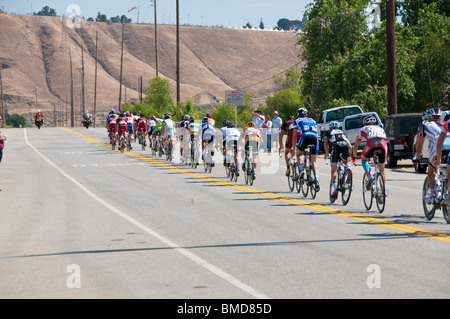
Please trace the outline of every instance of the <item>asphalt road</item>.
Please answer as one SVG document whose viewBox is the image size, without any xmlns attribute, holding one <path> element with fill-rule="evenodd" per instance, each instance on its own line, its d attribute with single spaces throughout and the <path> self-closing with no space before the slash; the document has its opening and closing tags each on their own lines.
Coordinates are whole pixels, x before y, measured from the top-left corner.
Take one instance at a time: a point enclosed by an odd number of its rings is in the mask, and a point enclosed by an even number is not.
<svg viewBox="0 0 450 319">
<path fill-rule="evenodd" d="M 328 199 L 329 167 L 322 158 L 318 162 L 322 189 L 314 200 L 288 190 L 284 164 L 278 153 L 262 154 L 254 186 L 246 186 L 242 175 L 236 183 L 229 183 L 225 175 L 220 156 L 216 156 L 217 165 L 211 174 L 204 173 L 201 166 L 194 170 L 180 163 L 178 155 L 171 164 L 140 149 L 136 143 L 131 153 L 122 154 L 108 147 L 105 129 L 94 129 L 29 128 L 3 130 L 8 139 L 0 169 L 0 283 L 0 298 L 244 298 L 450 298 L 450 277 L 446 274 L 450 259 L 450 227 L 438 211 L 433 221 L 427 221 L 422 211 L 421 190 L 425 175 L 414 173 L 408 164 L 387 172 L 388 198 L 384 214 L 365 210 L 361 193 L 362 167 L 354 167 L 354 191 L 348 205 L 330 204 Z"/>
</svg>

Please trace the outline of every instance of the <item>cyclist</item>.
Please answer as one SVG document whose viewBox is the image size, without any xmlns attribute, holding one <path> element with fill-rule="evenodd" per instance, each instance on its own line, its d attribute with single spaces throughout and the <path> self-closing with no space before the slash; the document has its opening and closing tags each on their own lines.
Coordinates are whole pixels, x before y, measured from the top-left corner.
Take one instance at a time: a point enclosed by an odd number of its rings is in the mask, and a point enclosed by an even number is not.
<svg viewBox="0 0 450 319">
<path fill-rule="evenodd" d="M 450 120 L 449 120 L 442 124 L 441 132 L 437 143 L 436 150 L 436 167 L 440 165 L 441 164 L 441 160 L 445 157 L 447 157 L 447 164 L 446 168 L 447 172 L 447 177 L 449 177 L 450 175 L 450 156 L 448 156 L 450 148 Z M 448 182 L 450 186 L 450 178 L 448 178 Z"/>
<path fill-rule="evenodd" d="M 435 179 L 437 159 L 436 160 L 437 150 L 437 145 L 439 137 L 442 131 L 442 127 L 438 124 L 441 122 L 442 111 L 438 108 L 432 108 L 428 110 L 428 120 L 424 121 L 419 125 L 416 144 L 416 157 L 413 158 L 413 162 L 417 162 L 417 156 L 421 156 L 424 142 L 426 138 L 429 142 L 428 170 L 427 178 L 430 188 L 430 193 L 426 200 L 427 204 L 433 204 L 435 200 L 435 187 L 436 183 Z"/>
<path fill-rule="evenodd" d="M 330 159 L 331 173 L 331 178 L 333 189 L 332 197 L 336 198 L 338 194 L 337 185 L 337 178 L 336 174 L 337 168 L 337 164 L 341 155 L 342 155 L 342 163 L 347 165 L 347 160 L 350 154 L 351 154 L 352 146 L 350 142 L 344 132 L 340 129 L 340 125 L 338 121 L 331 121 L 329 124 L 330 131 L 325 133 L 324 141 L 325 159 L 327 159 L 331 153 Z"/>
<path fill-rule="evenodd" d="M 213 167 L 215 166 L 214 155 L 214 145 L 215 135 L 214 126 L 208 117 L 204 117 L 202 120 L 202 124 L 201 128 L 202 132 L 202 158 L 204 161 L 205 157 L 205 148 L 210 146 L 211 150 L 211 159 L 212 161 L 211 166 Z"/>
<path fill-rule="evenodd" d="M 121 112 L 118 119 L 118 138 L 119 144 L 122 137 L 125 141 L 126 139 L 126 133 L 128 128 L 127 117 L 126 117 L 124 112 Z"/>
<path fill-rule="evenodd" d="M 142 135 L 144 139 L 144 146 L 146 146 L 146 142 L 147 126 L 147 120 L 144 114 L 145 113 L 140 113 L 137 123 L 137 128 L 138 130 L 137 135 L 138 141 Z"/>
<path fill-rule="evenodd" d="M 127 111 L 126 110 L 125 115 L 127 119 L 127 123 L 128 135 L 130 136 L 130 140 L 131 140 L 131 136 L 133 136 L 133 133 L 134 119 L 131 113 L 132 112 Z"/>
<path fill-rule="evenodd" d="M 198 134 L 200 127 L 201 126 L 197 123 L 195 123 L 195 117 L 191 116 L 189 120 L 189 126 L 188 126 L 190 137 L 191 145 L 196 145 L 194 144 L 198 143 Z M 198 153 L 194 156 L 197 160 L 196 165 L 200 164 L 198 162 L 199 155 Z M 197 149 L 197 153 L 198 152 L 198 147 Z"/>
<path fill-rule="evenodd" d="M 134 135 L 133 133 L 134 138 L 134 142 L 136 141 L 138 129 L 138 123 L 140 115 L 140 112 L 134 112 L 133 115 L 133 127 Z"/>
<path fill-rule="evenodd" d="M 234 157 L 234 161 L 236 165 L 236 175 L 239 176 L 239 171 L 237 157 L 237 147 L 240 134 L 239 130 L 235 128 L 233 123 L 229 122 L 227 123 L 226 138 L 226 149 L 232 149 L 232 153 Z"/>
<path fill-rule="evenodd" d="M 154 132 L 156 127 L 156 123 L 153 118 L 153 116 L 152 115 L 148 121 L 148 132 L 149 146 L 151 147 L 153 139 L 154 139 Z"/>
<path fill-rule="evenodd" d="M 188 138 L 187 140 L 188 133 L 189 119 L 189 115 L 183 115 L 178 125 L 179 125 L 179 129 L 180 149 L 180 157 L 182 162 L 186 161 L 184 156 L 183 158 L 184 149 L 187 148 Z"/>
<path fill-rule="evenodd" d="M 261 135 L 260 131 L 255 127 L 255 123 L 252 121 L 250 121 L 247 126 L 242 132 L 239 139 L 241 141 L 245 139 L 245 144 L 244 148 L 246 152 L 248 152 L 251 145 L 252 149 L 252 154 L 249 155 L 251 156 L 253 161 L 254 166 L 255 170 L 257 166 L 257 156 L 259 152 L 260 143 L 262 138 Z M 245 170 L 245 161 L 242 165 L 242 168 L 244 172 Z M 255 175 L 253 171 L 253 176 L 255 179 Z"/>
<path fill-rule="evenodd" d="M 44 117 L 42 112 L 40 111 L 42 110 L 38 110 L 35 115 L 35 123 L 36 127 L 38 124 L 37 124 L 40 120 L 41 124 L 42 125 L 44 121 L 43 117 Z"/>
<path fill-rule="evenodd" d="M 226 141 L 227 137 L 227 133 L 229 122 L 228 120 L 223 120 L 222 123 L 222 127 L 220 130 L 220 134 L 222 137 L 222 147 L 223 161 L 223 165 L 226 166 L 227 162 L 227 153 L 226 155 L 227 148 Z"/>
<path fill-rule="evenodd" d="M 174 132 L 174 125 L 169 114 L 165 114 L 162 123 L 161 134 L 163 137 L 164 142 L 169 142 L 173 151 L 174 148 L 173 140 Z M 165 145 L 165 144 L 166 143 L 162 144 Z"/>
<path fill-rule="evenodd" d="M 116 139 L 117 127 L 117 123 L 118 117 L 116 113 L 115 113 L 113 109 L 108 116 L 107 119 L 107 124 L 108 132 L 111 144 Z"/>
<path fill-rule="evenodd" d="M 281 133 L 279 136 L 279 152 L 281 152 L 281 147 L 284 134 L 286 132 L 287 136 L 285 144 L 285 160 L 287 168 L 286 172 L 286 176 L 290 176 L 290 163 L 291 153 L 293 146 L 293 134 L 295 121 L 295 117 L 291 114 L 283 124 L 282 123 L 281 129 Z M 300 140 L 301 134 L 300 130 L 297 133 L 297 140 Z"/>
<path fill-rule="evenodd" d="M 294 144 L 297 148 L 297 160 L 299 164 L 300 174 L 302 174 L 303 168 L 303 160 L 302 156 L 304 151 L 309 145 L 313 145 L 315 147 L 311 151 L 311 163 L 315 169 L 316 177 L 316 187 L 317 191 L 320 189 L 319 180 L 317 161 L 319 150 L 319 146 L 316 121 L 308 117 L 308 110 L 305 108 L 299 108 L 297 112 L 299 118 L 295 120 L 294 128 L 293 133 Z M 301 135 L 300 139 L 297 144 L 297 132 L 300 131 Z"/>
<path fill-rule="evenodd" d="M 387 147 L 386 134 L 383 128 L 377 125 L 377 119 L 372 115 L 364 117 L 363 122 L 364 126 L 360 130 L 357 136 L 356 141 L 353 147 L 353 157 L 355 158 L 357 155 L 358 148 L 361 142 L 365 140 L 366 144 L 362 152 L 361 157 L 362 165 L 365 172 L 370 173 L 370 168 L 368 160 L 373 157 L 375 152 L 379 153 L 378 156 L 378 168 L 386 184 L 385 171 L 385 164 L 387 152 Z M 368 174 L 368 183 L 365 188 L 370 191 L 373 181 L 373 176 Z"/>
</svg>

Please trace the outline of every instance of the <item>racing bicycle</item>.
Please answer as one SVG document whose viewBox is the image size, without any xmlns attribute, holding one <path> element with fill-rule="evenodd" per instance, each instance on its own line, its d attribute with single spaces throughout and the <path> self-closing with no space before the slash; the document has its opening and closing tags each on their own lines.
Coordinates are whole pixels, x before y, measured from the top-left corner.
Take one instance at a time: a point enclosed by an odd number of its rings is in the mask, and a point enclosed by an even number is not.
<svg viewBox="0 0 450 319">
<path fill-rule="evenodd" d="M 427 176 L 424 181 L 422 193 L 422 200 L 424 212 L 427 220 L 432 220 L 435 214 L 436 209 L 441 209 L 443 213 L 444 218 L 448 224 L 450 223 L 449 212 L 449 203 L 448 182 L 448 178 L 446 172 L 446 164 L 442 164 L 437 167 L 435 179 L 436 180 L 436 184 L 435 188 L 436 196 L 433 203 L 428 203 L 430 189 L 429 184 Z"/>
<path fill-rule="evenodd" d="M 316 147 L 313 145 L 308 145 L 305 150 L 303 155 L 304 157 L 303 166 L 303 170 L 299 174 L 299 182 L 300 188 L 304 197 L 307 197 L 310 189 L 312 199 L 316 198 L 316 194 L 319 190 L 318 182 L 316 179 L 316 172 L 314 167 L 311 162 L 311 149 Z"/>
<path fill-rule="evenodd" d="M 342 205 L 346 205 L 349 201 L 353 187 L 352 188 L 353 178 L 353 173 L 351 168 L 347 165 L 342 162 L 343 159 L 341 154 L 337 164 L 336 175 L 337 188 L 338 194 L 341 193 Z M 334 197 L 332 195 L 334 191 L 332 180 L 330 180 L 329 198 L 331 203 L 334 203 L 338 196 Z"/>
<path fill-rule="evenodd" d="M 379 159 L 378 158 L 378 152 L 376 151 L 373 157 L 373 161 L 369 161 L 370 167 L 369 172 L 364 171 L 362 190 L 364 203 L 366 210 L 370 210 L 375 199 L 377 207 L 378 212 L 381 213 L 385 210 L 386 198 L 385 183 L 384 179 L 378 168 Z M 374 168 L 374 173 L 372 173 L 372 168 Z M 369 178 L 369 173 L 372 178 Z M 355 158 L 360 158 L 359 156 Z"/>
</svg>

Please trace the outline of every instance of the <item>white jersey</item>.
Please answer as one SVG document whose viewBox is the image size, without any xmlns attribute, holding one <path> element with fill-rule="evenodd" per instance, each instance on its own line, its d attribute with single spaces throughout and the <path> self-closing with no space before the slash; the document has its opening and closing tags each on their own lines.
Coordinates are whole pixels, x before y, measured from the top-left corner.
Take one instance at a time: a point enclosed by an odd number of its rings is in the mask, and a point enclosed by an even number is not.
<svg viewBox="0 0 450 319">
<path fill-rule="evenodd" d="M 175 135 L 174 134 L 174 128 L 173 121 L 170 119 L 165 119 L 162 123 L 162 124 L 165 129 L 164 130 L 164 135 L 165 137 L 170 135 L 171 136 Z"/>
<path fill-rule="evenodd" d="M 373 139 L 386 139 L 386 134 L 384 130 L 384 129 L 377 125 L 368 125 L 361 128 L 356 139 L 360 141 L 364 141 L 363 140 L 369 141 Z"/>
<path fill-rule="evenodd" d="M 238 129 L 234 128 L 228 128 L 226 133 L 227 135 L 226 137 L 227 141 L 232 141 L 230 140 L 237 141 L 239 138 L 241 133 L 240 133 Z"/>
</svg>

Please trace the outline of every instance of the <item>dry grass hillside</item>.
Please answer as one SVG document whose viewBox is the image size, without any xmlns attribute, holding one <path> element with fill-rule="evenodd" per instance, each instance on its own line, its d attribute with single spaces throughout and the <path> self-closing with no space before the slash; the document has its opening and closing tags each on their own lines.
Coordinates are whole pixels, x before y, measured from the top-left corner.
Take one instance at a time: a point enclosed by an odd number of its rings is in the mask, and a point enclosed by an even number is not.
<svg viewBox="0 0 450 319">
<path fill-rule="evenodd" d="M 92 112 L 94 96 L 95 54 L 95 39 L 97 30 L 99 37 L 98 60 L 97 112 L 109 110 L 118 104 L 119 93 L 121 38 L 121 24 L 82 21 L 81 28 L 68 28 L 66 19 L 58 17 L 46 17 L 0 14 L 0 59 L 7 112 L 31 115 L 36 109 L 36 94 L 39 109 L 52 112 L 55 106 L 70 104 L 70 74 L 69 47 L 71 51 L 74 79 L 74 106 L 79 111 L 81 103 L 81 47 L 84 47 L 85 81 L 85 107 Z M 272 77 L 298 63 L 299 46 L 294 45 L 298 37 L 292 33 L 238 30 L 234 29 L 180 26 L 180 97 L 183 102 L 190 100 L 197 104 L 205 104 L 224 99 L 226 90 L 238 89 L 253 92 L 257 98 L 272 94 L 277 90 Z M 139 78 L 143 76 L 144 88 L 155 74 L 154 25 L 125 24 L 125 28 L 122 100 L 135 101 L 139 98 Z M 158 30 L 158 49 L 159 75 L 169 79 L 176 99 L 176 25 L 159 25 Z"/>
</svg>

